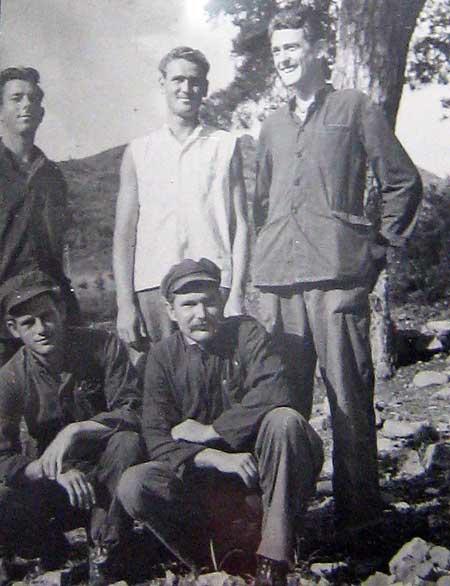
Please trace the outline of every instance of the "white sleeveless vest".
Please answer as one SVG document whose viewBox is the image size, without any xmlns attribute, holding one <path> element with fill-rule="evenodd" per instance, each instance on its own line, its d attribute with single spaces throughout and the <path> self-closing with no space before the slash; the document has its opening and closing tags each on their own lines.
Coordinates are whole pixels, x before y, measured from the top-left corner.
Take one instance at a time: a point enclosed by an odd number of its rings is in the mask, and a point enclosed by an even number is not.
<svg viewBox="0 0 450 586">
<path fill-rule="evenodd" d="M 144 137 L 133 140 L 130 147 L 137 174 L 139 205 L 134 275 L 134 289 L 138 291 L 159 286 L 162 279 L 172 265 L 186 258 L 197 260 L 203 256 L 215 262 L 222 269 L 222 285 L 230 288 L 232 272 L 232 245 L 230 235 L 232 203 L 230 189 L 230 165 L 236 143 L 236 137 L 231 133 L 213 128 L 198 126 L 183 144 L 179 143 L 166 125 Z"/>
</svg>

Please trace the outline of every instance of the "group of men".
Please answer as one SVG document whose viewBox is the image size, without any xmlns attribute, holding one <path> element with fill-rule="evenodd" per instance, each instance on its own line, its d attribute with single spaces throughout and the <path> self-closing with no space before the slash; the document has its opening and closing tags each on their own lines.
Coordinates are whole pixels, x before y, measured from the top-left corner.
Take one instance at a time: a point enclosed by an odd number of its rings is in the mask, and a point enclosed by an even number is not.
<svg viewBox="0 0 450 586">
<path fill-rule="evenodd" d="M 40 557 L 43 567 L 56 567 L 68 552 L 63 531 L 84 521 L 89 531 L 91 586 L 111 583 L 111 562 L 131 531 L 133 520 L 141 522 L 180 560 L 194 569 L 206 564 L 212 547 L 225 557 L 238 548 L 257 552 L 256 585 L 283 585 L 293 557 L 295 533 L 323 463 L 321 439 L 309 424 L 314 374 L 318 360 L 331 408 L 336 525 L 349 531 L 378 522 L 382 508 L 378 484 L 368 297 L 389 245 L 402 246 L 413 230 L 421 195 L 420 177 L 377 106 L 357 90 L 336 91 L 327 81 L 324 64 L 328 49 L 319 19 L 312 9 L 282 10 L 271 20 L 269 35 L 276 72 L 291 91 L 291 101 L 264 121 L 258 147 L 254 218 L 258 233 L 253 262 L 253 284 L 259 289 L 260 323 L 243 313 L 250 245 L 240 143 L 232 133 L 205 126 L 198 119 L 203 98 L 207 95 L 209 63 L 200 51 L 182 46 L 171 51 L 160 62 L 160 84 L 167 103 L 167 124 L 126 147 L 121 168 L 113 253 L 118 308 L 117 336 L 80 325 L 80 313 L 63 265 L 63 239 L 67 214 L 66 187 L 61 173 L 33 143 L 44 113 L 38 72 L 30 68 L 9 68 L 0 73 L 0 120 L 3 126 L 0 159 L 0 295 L 2 367 L 0 371 L 0 584 L 8 584 L 11 559 L 16 552 Z M 384 203 L 380 229 L 377 233 L 363 214 L 366 165 L 371 164 Z M 143 377 L 138 376 L 129 356 L 151 340 Z"/>
</svg>

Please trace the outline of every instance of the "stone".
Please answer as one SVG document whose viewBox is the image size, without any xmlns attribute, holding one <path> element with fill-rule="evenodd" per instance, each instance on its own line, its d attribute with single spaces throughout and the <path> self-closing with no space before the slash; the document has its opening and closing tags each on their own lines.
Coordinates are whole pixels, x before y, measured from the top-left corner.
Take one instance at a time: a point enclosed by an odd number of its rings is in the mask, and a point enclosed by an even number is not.
<svg viewBox="0 0 450 586">
<path fill-rule="evenodd" d="M 437 586 L 450 586 L 450 576 L 442 576 L 437 580 L 436 585 Z"/>
<path fill-rule="evenodd" d="M 425 560 L 425 561 L 418 565 L 415 569 L 415 574 L 420 578 L 424 580 L 432 580 L 435 575 L 435 571 L 433 563 L 429 560 Z"/>
<path fill-rule="evenodd" d="M 442 546 L 433 546 L 430 550 L 429 555 L 430 559 L 434 565 L 438 567 L 443 570 L 450 570 L 450 550 Z"/>
<path fill-rule="evenodd" d="M 196 583 L 201 586 L 245 586 L 245 582 L 243 578 L 236 576 L 231 576 L 222 570 L 221 572 L 214 572 L 198 576 Z"/>
<path fill-rule="evenodd" d="M 446 373 L 435 371 L 420 371 L 415 375 L 413 379 L 413 383 L 416 387 L 420 388 L 424 388 L 433 385 L 445 385 L 448 381 L 448 376 Z"/>
<path fill-rule="evenodd" d="M 434 320 L 426 322 L 426 326 L 427 330 L 437 333 L 437 334 L 446 335 L 450 334 L 450 320 Z"/>
<path fill-rule="evenodd" d="M 313 428 L 317 431 L 325 431 L 331 427 L 331 420 L 330 416 L 326 415 L 321 415 L 311 418 L 309 422 Z"/>
<path fill-rule="evenodd" d="M 408 479 L 417 477 L 421 476 L 425 473 L 425 469 L 422 465 L 419 455 L 416 450 L 409 450 L 406 454 L 405 458 L 400 464 L 397 476 L 403 479 Z"/>
<path fill-rule="evenodd" d="M 397 438 L 403 440 L 408 443 L 428 443 L 439 439 L 439 434 L 437 430 L 425 420 L 419 421 L 398 421 L 389 419 L 385 421 L 385 423 L 382 429 L 382 434 L 386 437 L 393 439 Z"/>
<path fill-rule="evenodd" d="M 329 577 L 347 568 L 347 563 L 338 561 L 334 562 L 313 563 L 310 567 L 310 571 L 314 574 L 318 576 Z"/>
<path fill-rule="evenodd" d="M 380 572 L 377 572 L 371 576 L 366 580 L 364 582 L 363 581 L 361 586 L 390 586 L 391 582 L 390 583 L 390 578 L 389 576 L 385 574 Z"/>
<path fill-rule="evenodd" d="M 405 513 L 411 510 L 412 509 L 411 505 L 403 501 L 395 503 L 393 503 L 393 506 L 395 510 L 401 513 Z"/>
<path fill-rule="evenodd" d="M 427 447 L 424 457 L 423 462 L 424 467 L 427 472 L 431 472 L 436 469 L 450 469 L 450 442 L 438 442 L 440 443 L 433 444 Z"/>
<path fill-rule="evenodd" d="M 445 388 L 435 392 L 432 396 L 431 398 L 435 400 L 450 401 L 450 386 L 445 387 Z"/>
<path fill-rule="evenodd" d="M 401 446 L 399 442 L 392 439 L 381 436 L 377 438 L 377 444 L 378 452 L 381 456 L 391 454 L 401 449 Z"/>
<path fill-rule="evenodd" d="M 31 586 L 71 586 L 71 575 L 70 570 L 59 570 L 57 571 L 52 571 L 46 572 L 29 580 L 26 581 L 27 584 Z"/>
<path fill-rule="evenodd" d="M 426 560 L 427 555 L 430 549 L 430 545 L 424 540 L 418 537 L 417 537 L 403 545 L 390 561 L 389 564 L 390 573 L 399 581 L 405 581 L 408 577 L 413 572 L 414 568 Z"/>
</svg>

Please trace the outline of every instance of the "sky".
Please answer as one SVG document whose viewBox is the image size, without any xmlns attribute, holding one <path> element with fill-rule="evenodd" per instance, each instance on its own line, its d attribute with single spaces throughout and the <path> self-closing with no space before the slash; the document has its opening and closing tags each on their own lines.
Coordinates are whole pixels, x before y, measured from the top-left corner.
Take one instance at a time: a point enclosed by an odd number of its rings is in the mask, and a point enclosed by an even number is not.
<svg viewBox="0 0 450 586">
<path fill-rule="evenodd" d="M 36 67 L 40 72 L 45 95 L 46 116 L 37 136 L 37 142 L 50 158 L 61 160 L 84 157 L 127 142 L 160 124 L 165 112 L 163 99 L 159 90 L 157 67 L 160 58 L 174 46 L 187 44 L 203 50 L 211 61 L 210 90 L 214 91 L 227 86 L 233 78 L 234 70 L 230 50 L 234 27 L 227 21 L 208 22 L 202 8 L 205 0 L 61 0 L 3 0 L 1 4 L 0 53 L 1 68 L 18 64 Z M 450 96 L 450 88 L 432 86 L 412 92 L 405 90 L 397 122 L 397 134 L 416 164 L 440 176 L 450 175 L 449 139 L 450 120 L 441 121 L 440 97 Z"/>
</svg>

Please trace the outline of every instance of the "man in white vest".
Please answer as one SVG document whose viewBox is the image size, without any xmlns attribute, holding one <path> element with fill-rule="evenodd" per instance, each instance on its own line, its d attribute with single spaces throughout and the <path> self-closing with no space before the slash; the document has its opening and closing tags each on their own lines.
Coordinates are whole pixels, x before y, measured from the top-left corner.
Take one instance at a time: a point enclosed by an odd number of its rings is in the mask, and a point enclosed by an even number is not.
<svg viewBox="0 0 450 586">
<path fill-rule="evenodd" d="M 131 142 L 124 152 L 116 215 L 113 258 L 118 307 L 117 328 L 120 337 L 133 347 L 139 348 L 141 342 L 147 337 L 153 342 L 170 335 L 173 326 L 168 317 L 160 292 L 161 280 L 171 266 L 186 258 L 198 259 L 206 255 L 221 268 L 226 315 L 243 314 L 245 285 L 248 260 L 248 233 L 245 188 L 242 171 L 242 159 L 238 141 L 232 133 L 200 124 L 199 113 L 203 98 L 207 95 L 209 63 L 200 51 L 187 47 L 176 47 L 160 61 L 160 85 L 167 103 L 167 120 L 161 128 Z"/>
</svg>

